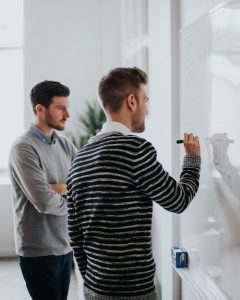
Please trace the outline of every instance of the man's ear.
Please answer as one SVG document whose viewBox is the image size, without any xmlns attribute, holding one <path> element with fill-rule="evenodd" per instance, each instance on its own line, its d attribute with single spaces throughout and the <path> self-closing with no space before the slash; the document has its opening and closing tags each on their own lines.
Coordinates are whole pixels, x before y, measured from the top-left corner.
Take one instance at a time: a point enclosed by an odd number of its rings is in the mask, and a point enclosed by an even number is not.
<svg viewBox="0 0 240 300">
<path fill-rule="evenodd" d="M 36 113 L 42 113 L 45 108 L 43 105 L 39 104 L 37 104 L 35 108 Z"/>
<path fill-rule="evenodd" d="M 127 105 L 130 110 L 133 111 L 136 109 L 136 100 L 134 95 L 133 94 L 129 94 L 126 100 Z"/>
</svg>

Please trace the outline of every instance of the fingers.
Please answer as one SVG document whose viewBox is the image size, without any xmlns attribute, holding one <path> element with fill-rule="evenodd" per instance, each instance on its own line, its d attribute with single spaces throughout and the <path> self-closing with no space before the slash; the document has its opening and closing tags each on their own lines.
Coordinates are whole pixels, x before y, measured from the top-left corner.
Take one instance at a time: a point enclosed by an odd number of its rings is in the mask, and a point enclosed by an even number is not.
<svg viewBox="0 0 240 300">
<path fill-rule="evenodd" d="M 199 145 L 199 138 L 200 137 L 196 136 L 194 138 L 195 143 Z"/>
<path fill-rule="evenodd" d="M 184 145 L 186 153 L 186 154 L 193 155 L 200 155 L 200 148 L 199 137 L 197 136 L 195 136 L 191 133 L 184 133 Z"/>
<path fill-rule="evenodd" d="M 199 141 L 199 137 L 197 136 L 195 136 L 191 133 L 187 134 L 189 133 L 184 133 L 184 142 L 189 143 L 194 142 L 198 143 Z"/>
</svg>

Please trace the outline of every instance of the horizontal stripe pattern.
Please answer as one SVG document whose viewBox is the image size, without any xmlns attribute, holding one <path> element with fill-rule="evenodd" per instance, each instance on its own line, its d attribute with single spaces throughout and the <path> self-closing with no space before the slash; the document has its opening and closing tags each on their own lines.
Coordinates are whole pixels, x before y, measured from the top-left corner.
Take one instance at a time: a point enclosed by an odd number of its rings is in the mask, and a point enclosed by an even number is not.
<svg viewBox="0 0 240 300">
<path fill-rule="evenodd" d="M 123 135 L 119 133 L 110 133 L 94 139 L 79 151 L 70 170 L 67 183 L 68 187 L 68 213 L 69 233 L 71 242 L 79 268 L 84 279 L 84 285 L 96 295 L 123 297 L 132 297 L 150 294 L 154 289 L 154 280 L 155 266 L 152 254 L 151 241 L 152 202 L 154 201 L 169 211 L 177 213 L 184 211 L 191 201 L 198 189 L 200 165 L 200 157 L 186 156 L 183 166 L 180 181 L 176 182 L 163 168 L 157 160 L 156 152 L 153 146 L 142 138 L 131 135 Z"/>
</svg>

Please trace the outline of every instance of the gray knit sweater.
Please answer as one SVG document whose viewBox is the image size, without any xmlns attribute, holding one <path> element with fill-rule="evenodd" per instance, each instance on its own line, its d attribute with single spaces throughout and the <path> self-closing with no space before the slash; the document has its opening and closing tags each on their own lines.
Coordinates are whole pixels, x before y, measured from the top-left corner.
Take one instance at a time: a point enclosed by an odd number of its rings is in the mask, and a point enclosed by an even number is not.
<svg viewBox="0 0 240 300">
<path fill-rule="evenodd" d="M 15 241 L 17 254 L 25 257 L 34 257 L 50 255 L 64 255 L 71 251 L 67 229 L 67 208 L 65 199 L 50 188 L 50 184 L 65 183 L 68 171 L 72 161 L 76 153 L 76 149 L 68 139 L 63 136 L 55 134 L 56 140 L 55 144 L 47 144 L 40 140 L 30 131 L 29 131 L 16 140 L 11 150 L 9 162 L 9 172 L 12 185 L 15 231 Z"/>
</svg>

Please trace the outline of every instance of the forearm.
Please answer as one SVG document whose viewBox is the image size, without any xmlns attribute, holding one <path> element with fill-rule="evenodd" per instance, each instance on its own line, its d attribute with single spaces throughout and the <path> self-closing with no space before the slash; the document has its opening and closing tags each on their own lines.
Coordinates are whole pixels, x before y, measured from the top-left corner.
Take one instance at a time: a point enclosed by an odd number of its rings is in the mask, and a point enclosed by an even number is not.
<svg viewBox="0 0 240 300">
<path fill-rule="evenodd" d="M 87 258 L 83 248 L 83 234 L 81 228 L 79 228 L 75 211 L 74 205 L 72 200 L 68 195 L 68 202 L 67 200 L 68 210 L 68 228 L 70 240 L 70 243 L 74 251 L 74 255 L 80 271 L 84 279 L 87 265 Z"/>
<path fill-rule="evenodd" d="M 64 197 L 67 193 L 67 187 L 65 183 L 60 183 L 56 184 L 50 184 L 51 188 L 57 193 L 60 195 L 64 195 Z"/>
<path fill-rule="evenodd" d="M 135 179 L 137 187 L 151 200 L 155 201 L 164 208 L 169 211 L 177 213 L 180 213 L 185 210 L 197 192 L 199 184 L 200 162 L 200 156 L 185 156 L 180 181 L 178 182 L 166 172 L 156 158 L 156 150 L 148 143 L 142 145 L 142 149 L 139 149 L 139 153 L 136 158 L 135 171 Z"/>
<path fill-rule="evenodd" d="M 87 266 L 87 258 L 84 251 L 83 252 L 83 248 L 81 248 L 78 246 L 74 247 L 71 241 L 71 245 L 72 247 L 74 252 L 74 256 L 78 265 L 79 270 L 83 278 L 84 278 L 86 272 Z"/>
<path fill-rule="evenodd" d="M 10 157 L 10 165 L 9 169 L 12 180 L 17 186 L 26 199 L 31 202 L 31 203 L 39 213 L 50 214 L 60 216 L 67 214 L 67 207 L 65 199 L 59 194 L 54 191 L 49 184 L 47 178 L 46 174 L 42 168 L 37 155 L 31 148 L 25 145 L 21 145 L 21 147 L 14 148 Z"/>
</svg>

